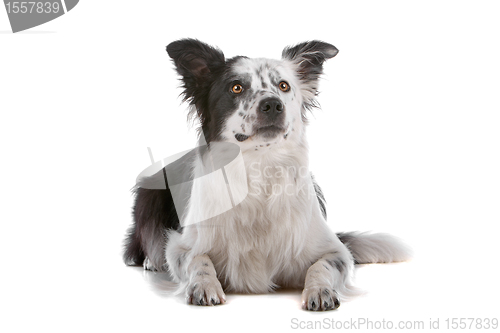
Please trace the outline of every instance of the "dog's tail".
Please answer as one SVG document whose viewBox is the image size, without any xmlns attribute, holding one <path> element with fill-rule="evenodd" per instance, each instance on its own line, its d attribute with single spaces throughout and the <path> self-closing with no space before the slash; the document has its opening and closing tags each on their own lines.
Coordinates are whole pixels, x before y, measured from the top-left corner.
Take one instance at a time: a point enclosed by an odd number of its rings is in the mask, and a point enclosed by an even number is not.
<svg viewBox="0 0 500 333">
<path fill-rule="evenodd" d="M 409 260 L 412 256 L 412 251 L 405 243 L 396 237 L 388 234 L 380 233 L 346 232 L 344 233 L 336 233 L 341 242 L 349 249 L 353 256 L 356 264 L 381 263 L 400 262 Z"/>
</svg>

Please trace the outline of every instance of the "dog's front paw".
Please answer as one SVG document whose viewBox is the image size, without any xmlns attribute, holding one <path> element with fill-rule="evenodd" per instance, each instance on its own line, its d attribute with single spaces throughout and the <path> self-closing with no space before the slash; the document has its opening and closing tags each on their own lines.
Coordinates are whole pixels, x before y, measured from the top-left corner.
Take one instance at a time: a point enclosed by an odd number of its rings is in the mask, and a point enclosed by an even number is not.
<svg viewBox="0 0 500 333">
<path fill-rule="evenodd" d="M 221 284 L 217 278 L 213 276 L 207 275 L 197 276 L 197 278 L 193 281 L 192 281 L 188 287 L 187 292 L 187 300 L 188 304 L 201 305 L 207 306 L 208 305 L 213 305 L 224 304 L 226 300 Z"/>
<path fill-rule="evenodd" d="M 306 310 L 315 311 L 319 311 L 334 310 L 338 308 L 340 304 L 337 293 L 333 289 L 326 287 L 313 287 L 304 289 L 302 295 L 302 308 Z"/>
</svg>

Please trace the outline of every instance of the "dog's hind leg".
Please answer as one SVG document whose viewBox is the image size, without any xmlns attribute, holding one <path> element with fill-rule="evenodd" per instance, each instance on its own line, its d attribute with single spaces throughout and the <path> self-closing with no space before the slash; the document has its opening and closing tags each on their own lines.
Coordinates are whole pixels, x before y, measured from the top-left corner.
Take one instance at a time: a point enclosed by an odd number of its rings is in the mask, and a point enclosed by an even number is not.
<svg viewBox="0 0 500 333">
<path fill-rule="evenodd" d="M 124 262 L 128 265 L 133 265 L 137 266 L 142 264 L 145 260 L 145 256 L 144 252 L 142 248 L 141 241 L 137 228 L 135 223 L 128 231 L 127 237 L 125 240 L 125 249 L 123 257 Z"/>
<path fill-rule="evenodd" d="M 306 276 L 304 289 L 302 295 L 302 307 L 306 310 L 318 311 L 333 310 L 340 306 L 339 296 L 344 296 L 349 289 L 348 284 L 354 268 L 353 260 L 347 249 L 343 248 L 324 255 L 308 269 Z"/>
<path fill-rule="evenodd" d="M 179 229 L 179 223 L 174 204 L 170 190 L 154 189 L 150 189 L 147 187 L 154 187 L 156 183 L 161 182 L 164 187 L 163 173 L 158 173 L 142 181 L 146 188 L 138 187 L 135 190 L 136 197 L 133 211 L 134 223 L 127 238 L 124 259 L 127 264 L 140 265 L 149 270 L 166 271 L 165 251 L 166 233 L 169 229 Z"/>
</svg>

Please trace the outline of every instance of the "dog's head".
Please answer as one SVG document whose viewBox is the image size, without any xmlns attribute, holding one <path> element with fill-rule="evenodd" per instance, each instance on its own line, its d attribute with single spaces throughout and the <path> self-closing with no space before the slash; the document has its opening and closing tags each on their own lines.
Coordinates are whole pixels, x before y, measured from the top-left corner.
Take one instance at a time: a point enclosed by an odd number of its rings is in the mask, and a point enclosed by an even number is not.
<svg viewBox="0 0 500 333">
<path fill-rule="evenodd" d="M 252 150 L 266 151 L 274 146 L 287 142 L 296 142 L 302 139 L 307 111 L 316 104 L 315 99 L 324 61 L 335 56 L 339 51 L 332 45 L 318 41 L 305 42 L 283 50 L 281 60 L 275 60 L 258 58 L 254 59 L 241 56 L 226 59 L 221 51 L 194 39 L 184 39 L 169 44 L 166 49 L 182 78 L 185 100 L 191 104 L 193 114 L 199 118 L 202 132 L 207 142 L 224 141 L 238 144 L 243 151 Z"/>
</svg>

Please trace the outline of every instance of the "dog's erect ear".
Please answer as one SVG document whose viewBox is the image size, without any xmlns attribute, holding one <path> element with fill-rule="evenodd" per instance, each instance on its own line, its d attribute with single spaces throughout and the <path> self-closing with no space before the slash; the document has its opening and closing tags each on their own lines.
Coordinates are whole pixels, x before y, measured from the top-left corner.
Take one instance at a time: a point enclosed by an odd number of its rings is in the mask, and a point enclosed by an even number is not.
<svg viewBox="0 0 500 333">
<path fill-rule="evenodd" d="M 186 98 L 193 97 L 194 91 L 210 77 L 210 73 L 221 66 L 225 64 L 224 54 L 218 49 L 212 47 L 195 39 L 183 39 L 170 43 L 166 48 L 169 55 L 172 58 L 178 72 L 182 77 L 184 84 Z"/>
<path fill-rule="evenodd" d="M 301 80 L 309 81 L 318 79 L 322 72 L 323 63 L 328 59 L 332 58 L 337 55 L 338 51 L 333 45 L 319 41 L 309 41 L 290 47 L 285 48 L 282 53 L 282 58 L 291 61 L 297 65 L 297 71 Z"/>
</svg>

